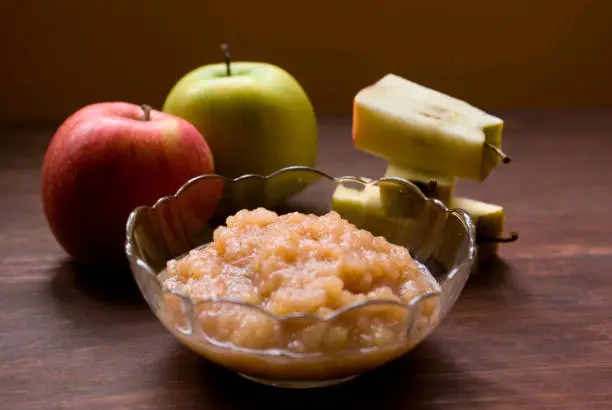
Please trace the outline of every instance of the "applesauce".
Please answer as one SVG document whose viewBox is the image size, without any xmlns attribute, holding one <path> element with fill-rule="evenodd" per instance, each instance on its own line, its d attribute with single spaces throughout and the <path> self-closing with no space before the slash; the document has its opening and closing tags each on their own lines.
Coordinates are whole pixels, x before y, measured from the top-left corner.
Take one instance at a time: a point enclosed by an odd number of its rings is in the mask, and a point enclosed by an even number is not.
<svg viewBox="0 0 612 410">
<path fill-rule="evenodd" d="M 370 351 L 381 348 L 379 357 L 365 355 L 353 356 L 351 367 L 359 368 L 359 361 L 371 368 L 410 348 L 407 331 L 425 331 L 436 316 L 438 297 L 425 298 L 413 312 L 404 305 L 419 295 L 430 292 L 436 294 L 439 290 L 436 281 L 415 262 L 406 248 L 390 243 L 384 238 L 358 228 L 342 218 L 334 211 L 321 216 L 311 215 L 295 212 L 283 215 L 261 208 L 242 210 L 227 218 L 226 225 L 216 228 L 211 242 L 169 262 L 159 278 L 165 290 L 186 297 L 193 302 L 194 317 L 200 330 L 210 339 L 215 341 L 215 351 L 195 346 L 192 338 L 178 335 L 188 346 L 235 369 L 250 365 L 256 374 L 267 364 L 235 352 L 221 358 L 220 344 L 258 351 L 277 349 L 294 355 L 311 357 Z M 166 293 L 166 303 L 173 317 L 183 317 L 179 297 Z M 310 370 L 322 377 L 331 369 L 319 363 Z M 309 368 L 302 363 L 293 370 L 301 374 L 309 373 Z M 219 298 L 228 298 L 245 303 L 214 302 Z M 285 367 L 278 375 L 287 376 L 292 372 Z M 347 308 L 360 302 L 366 304 L 355 309 Z M 269 375 L 272 370 L 268 368 L 262 371 Z"/>
</svg>

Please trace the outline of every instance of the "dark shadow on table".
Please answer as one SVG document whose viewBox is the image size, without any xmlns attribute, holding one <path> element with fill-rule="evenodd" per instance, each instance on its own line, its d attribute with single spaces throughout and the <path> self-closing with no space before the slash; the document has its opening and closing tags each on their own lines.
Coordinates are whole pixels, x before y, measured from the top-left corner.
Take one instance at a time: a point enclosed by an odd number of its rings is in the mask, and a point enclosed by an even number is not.
<svg viewBox="0 0 612 410">
<path fill-rule="evenodd" d="M 304 409 L 313 410 L 325 408 L 382 410 L 401 409 L 421 410 L 433 408 L 462 408 L 469 404 L 469 409 L 487 409 L 486 403 L 478 402 L 478 392 L 483 390 L 503 391 L 503 386 L 486 386 L 487 382 L 466 375 L 456 365 L 453 359 L 439 350 L 434 342 L 426 341 L 406 356 L 344 384 L 326 388 L 303 390 L 282 389 L 257 384 L 199 357 L 185 348 L 176 348 L 159 371 L 160 379 L 159 386 L 174 390 L 180 388 L 182 393 L 179 401 L 167 404 L 183 409 L 227 409 L 258 410 L 266 408 L 279 409 Z"/>
<path fill-rule="evenodd" d="M 497 257 L 483 265 L 478 267 L 478 271 L 470 277 L 463 292 L 464 295 L 489 299 L 494 299 L 500 302 L 507 302 L 509 303 L 528 300 L 529 294 L 522 287 L 516 274 L 518 270 L 515 266 L 502 258 Z"/>
<path fill-rule="evenodd" d="M 473 275 L 468 283 L 474 286 L 485 287 L 496 286 L 508 282 L 512 274 L 512 266 L 504 259 L 497 256 L 479 266 L 476 274 Z"/>
<path fill-rule="evenodd" d="M 66 258 L 51 273 L 50 291 L 60 311 L 68 318 L 75 321 L 91 322 L 96 318 L 106 322 L 125 323 L 125 320 L 135 320 L 139 317 L 151 319 L 149 309 L 140 292 L 128 266 L 97 266 L 83 265 Z M 123 316 L 121 321 L 116 321 L 117 315 Z"/>
</svg>

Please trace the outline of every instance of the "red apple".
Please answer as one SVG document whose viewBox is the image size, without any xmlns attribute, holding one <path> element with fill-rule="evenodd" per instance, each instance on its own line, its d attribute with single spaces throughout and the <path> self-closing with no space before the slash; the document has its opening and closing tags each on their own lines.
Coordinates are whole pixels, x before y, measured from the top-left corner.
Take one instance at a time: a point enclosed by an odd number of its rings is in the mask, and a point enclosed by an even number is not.
<svg viewBox="0 0 612 410">
<path fill-rule="evenodd" d="M 72 114 L 58 129 L 49 144 L 42 167 L 42 198 L 45 214 L 51 230 L 59 244 L 77 261 L 89 263 L 114 263 L 124 258 L 125 225 L 130 212 L 139 205 L 152 205 L 158 198 L 175 193 L 187 180 L 198 175 L 214 172 L 213 156 L 205 139 L 191 123 L 176 116 L 126 102 L 104 102 L 87 106 Z M 218 192 L 211 192 L 211 201 L 216 199 Z"/>
</svg>

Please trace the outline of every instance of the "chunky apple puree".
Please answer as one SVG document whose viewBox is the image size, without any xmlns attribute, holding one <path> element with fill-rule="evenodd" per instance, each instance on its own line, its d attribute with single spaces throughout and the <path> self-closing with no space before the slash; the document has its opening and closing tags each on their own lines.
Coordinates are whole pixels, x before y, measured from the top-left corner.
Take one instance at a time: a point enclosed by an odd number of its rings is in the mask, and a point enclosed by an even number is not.
<svg viewBox="0 0 612 410">
<path fill-rule="evenodd" d="M 402 304 L 425 292 L 438 290 L 437 286 L 419 267 L 406 248 L 392 244 L 382 237 L 378 237 L 349 223 L 333 211 L 319 217 L 295 212 L 280 216 L 269 210 L 260 208 L 253 210 L 242 210 L 227 218 L 226 225 L 216 228 L 212 242 L 168 263 L 166 269 L 160 276 L 164 288 L 189 297 L 194 302 L 223 297 L 247 302 L 275 315 L 310 314 L 315 317 L 280 320 L 255 308 L 226 303 L 200 303 L 195 305 L 195 313 L 202 331 L 217 342 L 228 342 L 243 348 L 260 349 L 278 348 L 297 353 L 329 353 L 406 342 L 406 332 L 411 322 L 423 328 L 435 313 L 438 298 L 425 299 L 419 306 L 419 314 L 413 318 Z M 386 300 L 400 303 L 375 304 L 338 314 L 338 310 L 366 300 Z M 167 298 L 170 308 L 179 314 L 178 298 Z M 323 321 L 316 318 L 323 319 L 337 313 L 334 317 Z"/>
</svg>

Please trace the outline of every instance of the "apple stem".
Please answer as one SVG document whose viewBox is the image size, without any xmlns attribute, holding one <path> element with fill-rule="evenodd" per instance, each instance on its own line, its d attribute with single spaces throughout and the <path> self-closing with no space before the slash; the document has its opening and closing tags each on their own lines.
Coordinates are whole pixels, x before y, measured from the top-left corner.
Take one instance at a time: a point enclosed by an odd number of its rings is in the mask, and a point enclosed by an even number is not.
<svg viewBox="0 0 612 410">
<path fill-rule="evenodd" d="M 506 243 L 513 242 L 517 240 L 518 240 L 519 236 L 518 232 L 512 231 L 508 237 L 494 237 L 478 236 L 477 241 L 482 243 L 486 242 L 491 243 Z"/>
<path fill-rule="evenodd" d="M 502 160 L 502 162 L 506 164 L 511 162 L 511 159 L 502 151 L 497 147 L 488 143 L 485 143 L 485 146 L 495 152 Z"/>
<path fill-rule="evenodd" d="M 430 180 L 427 185 L 429 193 L 433 192 L 436 189 L 437 185 L 437 181 L 435 180 Z"/>
<path fill-rule="evenodd" d="M 152 107 L 146 104 L 142 104 L 141 107 L 141 108 L 143 111 L 143 120 L 146 121 L 150 121 L 151 117 L 151 115 Z"/>
<path fill-rule="evenodd" d="M 430 182 L 424 183 L 417 181 L 411 181 L 424 193 L 422 194 L 428 195 L 432 193 L 435 189 L 437 186 L 437 181 L 433 180 L 428 181 Z"/>
<path fill-rule="evenodd" d="M 231 62 L 228 45 L 224 43 L 220 45 L 221 50 L 224 54 L 224 56 L 226 67 L 227 76 L 231 76 L 231 69 L 230 62 Z"/>
</svg>

